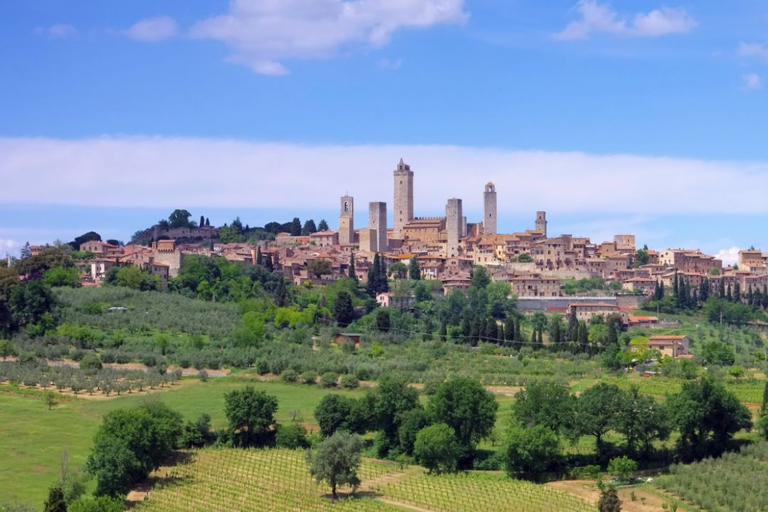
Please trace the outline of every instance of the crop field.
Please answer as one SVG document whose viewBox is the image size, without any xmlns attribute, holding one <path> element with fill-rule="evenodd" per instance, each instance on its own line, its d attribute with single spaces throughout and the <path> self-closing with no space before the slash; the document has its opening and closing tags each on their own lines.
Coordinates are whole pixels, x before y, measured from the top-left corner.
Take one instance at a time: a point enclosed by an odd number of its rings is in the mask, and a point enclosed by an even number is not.
<svg viewBox="0 0 768 512">
<path fill-rule="evenodd" d="M 433 476 L 422 474 L 418 476 L 400 480 L 383 488 L 382 493 L 388 498 L 429 510 L 463 512 L 492 510 L 513 512 L 517 511 L 536 512 L 553 511 L 593 512 L 595 506 L 571 494 L 540 485 L 511 479 L 502 474 L 473 472 L 468 474 Z"/>
<path fill-rule="evenodd" d="M 768 510 L 768 443 L 762 442 L 744 448 L 741 453 L 727 453 L 718 459 L 707 459 L 697 463 L 686 465 L 674 465 L 670 467 L 670 475 L 657 479 L 658 485 L 699 506 L 710 512 L 747 512 Z"/>
<path fill-rule="evenodd" d="M 265 511 L 328 511 L 332 510 L 369 512 L 399 510 L 383 503 L 367 498 L 344 498 L 335 504 L 325 495 L 330 489 L 325 486 L 318 486 L 308 473 L 303 451 L 279 450 L 255 450 L 212 449 L 194 452 L 192 463 L 180 465 L 172 470 L 165 483 L 151 492 L 147 499 L 134 510 L 152 512 L 196 512 Z M 376 479 L 396 471 L 397 465 L 365 461 L 359 475 L 363 481 Z M 342 487 L 341 492 L 350 490 Z"/>
<path fill-rule="evenodd" d="M 41 392 L 8 386 L 0 386 L 0 417 L 4 426 L 0 431 L 0 501 L 17 501 L 37 507 L 43 503 L 49 486 L 56 480 L 62 454 L 67 451 L 74 467 L 84 464 L 92 445 L 92 440 L 103 415 L 114 409 L 134 406 L 147 399 L 159 399 L 181 413 L 186 420 L 193 420 L 203 413 L 211 414 L 215 429 L 226 426 L 224 411 L 224 393 L 250 384 L 277 397 L 281 406 L 276 414 L 278 421 L 286 423 L 294 419 L 302 422 L 310 429 L 315 429 L 313 411 L 323 396 L 331 391 L 314 386 L 289 385 L 277 382 L 254 382 L 233 377 L 201 382 L 195 379 L 183 379 L 169 388 L 152 394 L 126 394 L 108 399 L 60 397 L 51 411 L 47 409 Z M 350 396 L 360 396 L 363 391 L 335 391 Z"/>
<path fill-rule="evenodd" d="M 592 511 L 594 506 L 575 496 L 543 486 L 510 479 L 500 474 L 473 474 L 456 476 L 427 476 L 416 466 L 401 471 L 396 464 L 364 460 L 360 473 L 362 484 L 359 498 L 345 497 L 335 504 L 330 501 L 327 486 L 317 486 L 309 475 L 302 451 L 278 450 L 222 450 L 210 449 L 195 452 L 193 462 L 174 468 L 165 482 L 155 489 L 136 510 L 148 512 L 177 512 L 258 510 L 271 511 L 303 511 L 346 510 L 373 511 L 407 510 L 442 511 L 473 511 L 480 510 L 542 512 L 546 511 L 583 512 Z"/>
</svg>

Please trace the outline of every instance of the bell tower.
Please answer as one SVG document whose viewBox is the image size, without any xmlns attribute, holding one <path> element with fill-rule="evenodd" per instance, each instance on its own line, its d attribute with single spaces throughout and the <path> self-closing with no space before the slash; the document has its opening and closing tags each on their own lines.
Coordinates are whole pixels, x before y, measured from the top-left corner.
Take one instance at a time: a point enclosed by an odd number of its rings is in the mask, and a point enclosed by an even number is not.
<svg viewBox="0 0 768 512">
<path fill-rule="evenodd" d="M 340 206 L 339 231 L 339 241 L 340 245 L 350 245 L 354 244 L 354 200 L 352 196 L 346 195 L 341 197 Z"/>
</svg>

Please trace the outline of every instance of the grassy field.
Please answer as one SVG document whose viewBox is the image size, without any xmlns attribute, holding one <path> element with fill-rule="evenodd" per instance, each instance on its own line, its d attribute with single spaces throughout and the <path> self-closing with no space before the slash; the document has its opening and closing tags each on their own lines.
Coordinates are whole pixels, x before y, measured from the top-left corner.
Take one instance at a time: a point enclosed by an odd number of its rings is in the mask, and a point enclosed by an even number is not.
<svg viewBox="0 0 768 512">
<path fill-rule="evenodd" d="M 160 399 L 183 414 L 186 419 L 195 419 L 202 413 L 210 414 L 215 428 L 226 426 L 223 393 L 251 384 L 277 397 L 280 405 L 277 415 L 278 421 L 286 422 L 293 419 L 294 414 L 311 429 L 314 422 L 313 411 L 320 399 L 330 391 L 314 386 L 289 385 L 277 382 L 251 382 L 237 378 L 222 378 L 202 382 L 195 379 L 185 379 L 169 389 L 148 395 L 126 395 L 109 399 L 72 399 L 58 403 L 51 411 L 47 409 L 41 396 L 19 396 L 0 390 L 0 416 L 2 423 L 0 430 L 0 503 L 17 501 L 39 507 L 45 498 L 48 487 L 56 480 L 62 455 L 65 451 L 69 453 L 73 466 L 83 465 L 90 451 L 93 436 L 98 428 L 101 417 L 108 412 L 117 408 L 130 407 L 150 398 Z M 337 391 L 352 396 L 361 396 L 363 391 Z"/>
<path fill-rule="evenodd" d="M 594 506 L 573 495 L 543 486 L 510 479 L 500 474 L 479 473 L 445 476 L 427 476 L 419 466 L 400 469 L 395 464 L 376 461 L 364 461 L 360 473 L 362 483 L 357 500 L 348 496 L 333 505 L 329 499 L 327 487 L 316 485 L 310 476 L 301 451 L 277 450 L 223 450 L 207 449 L 193 454 L 192 462 L 177 466 L 136 510 L 150 512 L 184 512 L 256 510 L 271 511 L 299 510 L 308 512 L 331 510 L 381 511 L 400 510 L 440 511 L 447 510 L 460 512 L 481 510 L 541 512 L 555 510 L 566 512 L 585 512 L 593 510 Z"/>
</svg>

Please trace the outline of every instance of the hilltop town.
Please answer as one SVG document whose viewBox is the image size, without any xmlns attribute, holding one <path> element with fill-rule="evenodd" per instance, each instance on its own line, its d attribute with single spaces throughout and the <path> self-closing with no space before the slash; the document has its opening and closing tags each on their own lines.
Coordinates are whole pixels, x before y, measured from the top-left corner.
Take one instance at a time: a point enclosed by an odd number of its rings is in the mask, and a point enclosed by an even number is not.
<svg viewBox="0 0 768 512">
<path fill-rule="evenodd" d="M 474 266 L 486 267 L 493 281 L 510 282 L 512 294 L 539 309 L 568 305 L 570 296 L 585 289 L 572 285 L 582 280 L 591 280 L 599 295 L 619 297 L 607 302 L 613 305 L 637 306 L 643 299 L 653 295 L 660 284 L 670 291 L 681 278 L 692 289 L 700 290 L 703 285 L 714 293 L 723 290 L 730 295 L 739 290 L 745 298 L 754 292 L 768 296 L 768 254 L 758 250 L 739 251 L 738 265 L 725 267 L 722 261 L 697 249 L 675 248 L 658 249 L 638 248 L 633 234 L 615 234 L 613 241 L 593 241 L 586 237 L 564 234 L 549 236 L 546 211 L 536 212 L 532 229 L 507 234 L 498 232 L 497 190 L 493 183 L 486 183 L 483 192 L 483 219 L 471 223 L 463 213 L 462 198 L 448 198 L 443 217 L 417 217 L 414 197 L 415 173 L 401 158 L 393 173 L 393 226 L 388 226 L 388 203 L 371 201 L 368 206 L 368 226 L 355 227 L 355 198 L 349 195 L 340 196 L 338 229 L 316 229 L 313 220 L 304 233 L 290 232 L 290 223 L 280 226 L 286 230 L 252 243 L 224 243 L 220 241 L 220 228 L 212 227 L 207 219 L 174 227 L 165 221 L 136 234 L 132 243 L 124 246 L 91 238 L 77 248 L 88 256 L 79 261 L 84 286 L 100 286 L 110 267 L 132 265 L 148 271 L 160 278 L 163 286 L 177 275 L 184 257 L 191 254 L 214 256 L 253 265 L 260 259 L 269 259 L 271 267 L 298 286 L 307 282 L 327 284 L 352 274 L 361 282 L 365 282 L 377 253 L 387 269 L 417 264 L 422 279 L 441 281 L 444 292 L 469 288 Z M 242 231 L 243 227 L 234 223 L 221 229 Z M 31 246 L 31 255 L 40 252 L 44 246 Z M 380 303 L 388 303 L 389 297 L 380 297 Z M 320 228 L 328 228 L 327 222 L 321 221 Z"/>
</svg>

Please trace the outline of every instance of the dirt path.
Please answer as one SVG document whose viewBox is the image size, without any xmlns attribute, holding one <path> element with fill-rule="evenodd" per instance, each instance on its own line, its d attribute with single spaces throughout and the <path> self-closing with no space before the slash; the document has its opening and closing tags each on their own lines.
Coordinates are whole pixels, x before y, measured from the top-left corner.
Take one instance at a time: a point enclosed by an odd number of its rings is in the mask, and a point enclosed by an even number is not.
<svg viewBox="0 0 768 512">
<path fill-rule="evenodd" d="M 662 510 L 665 503 L 668 505 L 675 499 L 662 491 L 654 492 L 647 490 L 640 486 L 619 489 L 618 495 L 622 503 L 622 511 L 627 512 L 648 512 Z M 597 504 L 600 497 L 600 492 L 595 485 L 595 481 L 591 480 L 569 480 L 567 481 L 559 481 L 547 483 L 546 486 L 564 491 L 577 496 L 591 503 Z M 634 493 L 635 501 L 631 500 Z"/>
<path fill-rule="evenodd" d="M 379 497 L 374 498 L 380 502 L 393 507 L 399 508 L 416 512 L 435 512 L 431 509 L 424 508 L 417 506 L 413 505 L 404 503 L 387 498 Z"/>
</svg>

